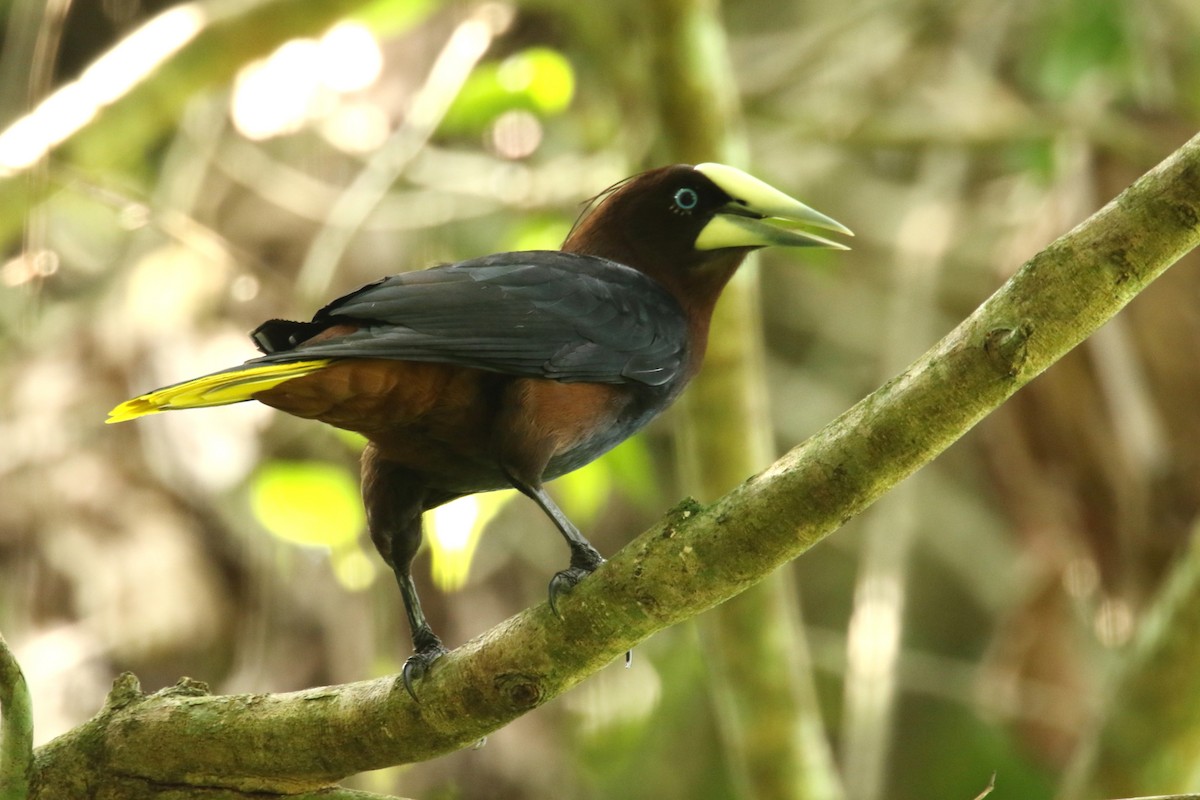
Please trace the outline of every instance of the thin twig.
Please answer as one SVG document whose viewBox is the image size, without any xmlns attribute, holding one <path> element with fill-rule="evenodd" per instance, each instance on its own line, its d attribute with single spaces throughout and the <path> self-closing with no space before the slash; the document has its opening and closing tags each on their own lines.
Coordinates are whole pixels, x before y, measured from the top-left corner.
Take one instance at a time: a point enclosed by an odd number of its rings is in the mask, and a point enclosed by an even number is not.
<svg viewBox="0 0 1200 800">
<path fill-rule="evenodd" d="M 995 787 L 996 772 L 993 772 L 987 784 L 984 788 L 973 800 L 982 800 L 991 794 Z"/>
</svg>

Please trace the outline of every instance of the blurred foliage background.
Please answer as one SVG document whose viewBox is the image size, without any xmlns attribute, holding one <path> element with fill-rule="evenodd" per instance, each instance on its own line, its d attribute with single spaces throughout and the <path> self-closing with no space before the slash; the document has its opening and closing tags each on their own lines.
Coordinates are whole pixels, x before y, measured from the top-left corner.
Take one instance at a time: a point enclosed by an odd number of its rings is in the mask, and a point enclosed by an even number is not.
<svg viewBox="0 0 1200 800">
<path fill-rule="evenodd" d="M 771 0 L 484 3 L 435 0 L 174 2 L 162 0 L 5 0 L 0 80 L 0 621 L 33 687 L 39 742 L 95 714 L 114 675 L 132 669 L 151 690 L 189 674 L 222 692 L 279 691 L 395 673 L 409 649 L 398 593 L 362 533 L 354 437 L 246 404 L 104 427 L 106 409 L 131 395 L 251 358 L 246 332 L 268 317 L 306 317 L 327 299 L 381 275 L 507 249 L 556 248 L 587 196 L 671 154 L 663 131 L 711 124 L 709 109 L 671 108 L 687 77 L 660 68 L 661 11 L 689 5 L 719 24 L 683 33 L 712 39 L 730 65 L 749 170 L 856 229 L 851 254 L 765 253 L 758 268 L 769 402 L 761 406 L 779 453 L 805 438 L 928 347 L 1030 257 L 1191 136 L 1200 122 L 1200 7 L 1192 0 L 851 0 L 835 4 Z M 974 797 L 996 772 L 998 798 L 1107 797 L 1200 790 L 1197 557 L 1189 545 L 1200 501 L 1200 276 L 1191 257 L 940 459 L 790 568 L 795 600 L 754 623 L 795 635 L 797 681 L 814 685 L 817 704 L 802 720 L 833 753 L 837 772 L 787 796 L 837 798 Z M 354 779 L 355 786 L 428 798 L 749 797 L 714 702 L 711 639 L 684 625 L 639 646 L 630 671 L 616 666 L 491 737 L 484 748 Z M 544 597 L 546 581 L 566 556 L 557 535 L 531 504 L 501 492 L 444 508 L 432 521 L 437 546 L 417 566 L 427 613 L 452 646 Z M 673 446 L 674 414 L 637 439 L 552 488 L 569 514 L 610 554 L 679 499 L 687 449 Z"/>
</svg>

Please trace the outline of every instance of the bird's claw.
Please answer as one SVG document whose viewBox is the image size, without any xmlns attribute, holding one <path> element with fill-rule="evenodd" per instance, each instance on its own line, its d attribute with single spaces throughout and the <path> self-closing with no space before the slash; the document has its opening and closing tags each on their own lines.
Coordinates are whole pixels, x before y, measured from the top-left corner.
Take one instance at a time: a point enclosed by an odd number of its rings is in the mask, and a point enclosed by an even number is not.
<svg viewBox="0 0 1200 800">
<path fill-rule="evenodd" d="M 414 683 L 420 681 L 427 673 L 432 664 L 449 651 L 439 643 L 421 648 L 406 660 L 403 666 L 401 674 L 402 682 L 407 692 L 414 701 L 421 702 L 414 691 Z"/>
<path fill-rule="evenodd" d="M 555 574 L 549 584 L 549 604 L 555 615 L 561 619 L 562 616 L 557 607 L 557 601 L 559 597 L 570 592 L 577 584 L 593 572 L 605 560 L 601 559 L 593 566 L 586 567 L 580 566 L 572 566 Z"/>
</svg>

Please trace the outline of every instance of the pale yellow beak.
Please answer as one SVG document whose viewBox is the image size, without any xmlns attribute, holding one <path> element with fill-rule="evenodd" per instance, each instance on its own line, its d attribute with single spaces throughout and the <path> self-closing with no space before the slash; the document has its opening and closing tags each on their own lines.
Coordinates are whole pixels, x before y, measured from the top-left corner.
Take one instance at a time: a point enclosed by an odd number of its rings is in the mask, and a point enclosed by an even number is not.
<svg viewBox="0 0 1200 800">
<path fill-rule="evenodd" d="M 704 163 L 694 167 L 733 199 L 700 231 L 694 246 L 698 251 L 735 247 L 760 247 L 771 246 L 814 247 L 848 250 L 848 246 L 807 231 L 777 226 L 780 221 L 793 222 L 853 236 L 853 232 L 844 225 L 741 170 L 724 164 Z"/>
</svg>

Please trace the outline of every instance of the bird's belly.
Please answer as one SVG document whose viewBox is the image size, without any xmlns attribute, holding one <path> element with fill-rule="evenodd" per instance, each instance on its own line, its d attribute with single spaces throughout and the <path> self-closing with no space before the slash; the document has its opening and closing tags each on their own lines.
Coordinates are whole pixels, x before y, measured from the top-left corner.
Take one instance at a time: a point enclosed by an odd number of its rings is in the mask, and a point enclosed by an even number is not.
<svg viewBox="0 0 1200 800">
<path fill-rule="evenodd" d="M 371 359 L 347 359 L 254 395 L 258 401 L 296 416 L 314 419 L 364 435 L 374 446 L 379 457 L 407 469 L 427 486 L 455 495 L 510 487 L 505 467 L 540 467 L 540 475 L 524 476 L 548 480 L 582 467 L 629 437 L 660 411 L 676 393 L 657 387 L 564 383 L 546 379 L 522 378 L 451 365 Z M 523 454 L 537 454 L 534 465 L 523 462 Z"/>
<path fill-rule="evenodd" d="M 505 376 L 451 365 L 369 359 L 346 359 L 312 374 L 297 378 L 254 396 L 258 401 L 293 415 L 317 420 L 361 434 L 375 444 L 380 456 L 425 477 L 429 485 L 457 492 L 503 488 L 508 484 L 491 451 L 491 433 Z"/>
</svg>

